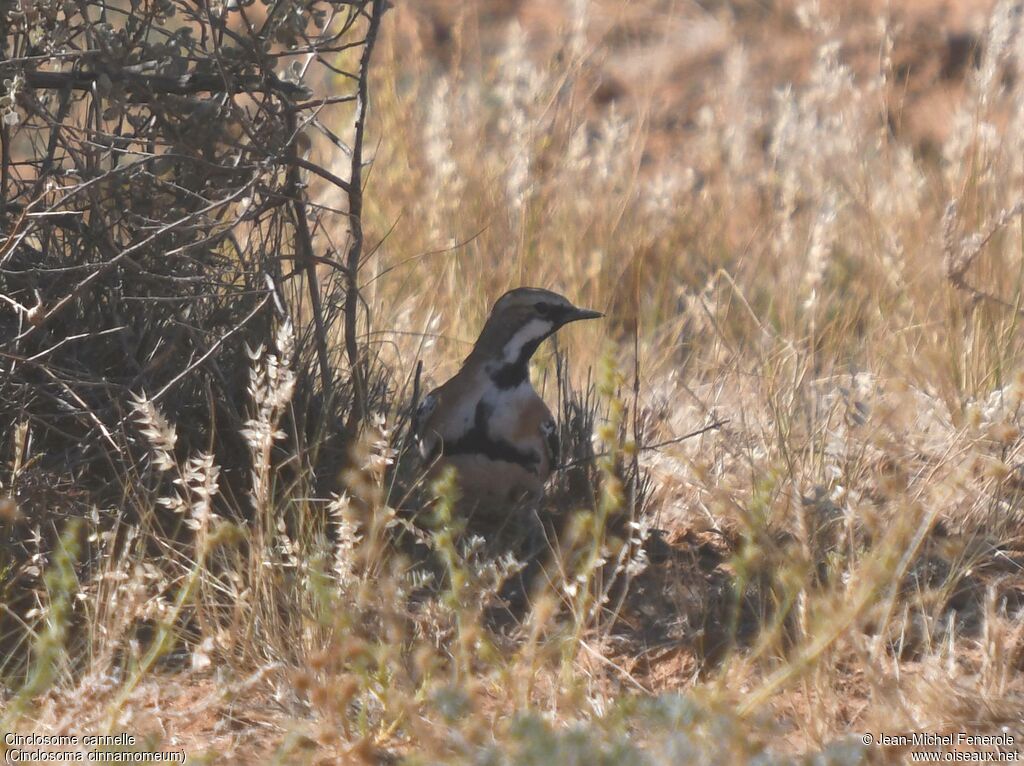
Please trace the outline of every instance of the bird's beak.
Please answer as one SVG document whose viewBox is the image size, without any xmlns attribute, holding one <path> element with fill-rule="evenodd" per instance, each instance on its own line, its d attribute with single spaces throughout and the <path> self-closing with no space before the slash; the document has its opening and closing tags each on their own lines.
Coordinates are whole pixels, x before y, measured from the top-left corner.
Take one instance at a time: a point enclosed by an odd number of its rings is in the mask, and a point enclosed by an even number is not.
<svg viewBox="0 0 1024 766">
<path fill-rule="evenodd" d="M 601 318 L 605 315 L 601 312 L 580 308 L 574 308 L 568 312 L 565 322 L 566 323 L 583 320 Z"/>
</svg>

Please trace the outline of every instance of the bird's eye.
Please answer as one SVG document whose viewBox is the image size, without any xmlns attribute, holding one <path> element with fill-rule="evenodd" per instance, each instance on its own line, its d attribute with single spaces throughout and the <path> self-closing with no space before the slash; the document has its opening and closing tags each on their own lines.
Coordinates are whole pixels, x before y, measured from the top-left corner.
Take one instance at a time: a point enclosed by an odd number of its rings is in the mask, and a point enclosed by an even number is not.
<svg viewBox="0 0 1024 766">
<path fill-rule="evenodd" d="M 548 317 L 552 312 L 553 305 L 545 302 L 541 302 L 536 305 L 536 309 L 538 314 L 543 317 Z"/>
</svg>

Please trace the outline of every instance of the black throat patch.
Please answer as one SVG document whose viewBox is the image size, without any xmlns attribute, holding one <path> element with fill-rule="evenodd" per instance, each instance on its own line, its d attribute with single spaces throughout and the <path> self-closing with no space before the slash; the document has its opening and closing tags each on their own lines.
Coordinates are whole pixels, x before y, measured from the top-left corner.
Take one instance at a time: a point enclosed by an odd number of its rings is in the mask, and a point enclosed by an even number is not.
<svg viewBox="0 0 1024 766">
<path fill-rule="evenodd" d="M 539 346 L 551 333 L 542 337 L 524 344 L 517 358 L 510 363 L 506 363 L 489 374 L 491 378 L 497 387 L 504 390 L 514 388 L 527 380 L 529 372 L 529 362 Z"/>
</svg>

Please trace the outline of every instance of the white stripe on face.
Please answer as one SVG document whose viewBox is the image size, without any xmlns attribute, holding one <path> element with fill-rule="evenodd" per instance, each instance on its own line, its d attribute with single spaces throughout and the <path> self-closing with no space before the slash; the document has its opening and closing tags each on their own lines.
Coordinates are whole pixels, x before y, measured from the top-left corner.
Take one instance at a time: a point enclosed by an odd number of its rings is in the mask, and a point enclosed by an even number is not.
<svg viewBox="0 0 1024 766">
<path fill-rule="evenodd" d="M 554 329 L 554 325 L 551 321 L 534 318 L 518 330 L 504 347 L 503 356 L 503 361 L 510 364 L 518 360 L 524 346 L 531 342 L 544 338 Z"/>
</svg>

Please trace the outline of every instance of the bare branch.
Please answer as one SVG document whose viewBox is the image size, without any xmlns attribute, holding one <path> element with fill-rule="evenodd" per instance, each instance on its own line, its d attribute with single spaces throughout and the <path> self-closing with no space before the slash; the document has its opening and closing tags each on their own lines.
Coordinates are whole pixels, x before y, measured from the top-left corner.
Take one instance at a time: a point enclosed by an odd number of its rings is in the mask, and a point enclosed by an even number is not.
<svg viewBox="0 0 1024 766">
<path fill-rule="evenodd" d="M 345 346 L 353 388 L 353 406 L 346 424 L 346 431 L 350 434 L 357 433 L 366 415 L 366 386 L 360 360 L 357 336 L 357 319 L 359 298 L 358 273 L 363 245 L 362 212 L 363 208 L 362 189 L 363 150 L 368 106 L 368 89 L 370 64 L 381 20 L 388 6 L 386 0 L 373 0 L 370 4 L 369 22 L 359 67 L 357 112 L 352 150 L 349 197 L 349 217 L 351 229 L 351 240 L 347 256 L 347 278 L 345 308 Z"/>
<path fill-rule="evenodd" d="M 293 138 L 290 147 L 289 156 L 290 164 L 287 194 L 292 197 L 292 208 L 296 224 L 295 247 L 299 262 L 305 272 L 309 298 L 314 324 L 314 335 L 319 363 L 322 389 L 326 400 L 330 400 L 333 388 L 332 382 L 333 378 L 327 347 L 327 335 L 311 234 L 306 215 L 306 206 L 299 189 L 300 185 L 299 171 L 300 159 L 297 155 L 296 142 Z M 290 112 L 288 118 L 289 131 L 293 136 L 297 135 L 295 112 Z"/>
<path fill-rule="evenodd" d="M 304 86 L 284 81 L 271 73 L 256 75 L 236 75 L 225 77 L 216 74 L 195 72 L 179 76 L 144 74 L 129 71 L 125 69 L 112 70 L 55 72 L 40 70 L 29 70 L 24 73 L 27 88 L 39 89 L 91 91 L 103 77 L 111 83 L 123 83 L 127 90 L 139 101 L 148 101 L 155 95 L 167 94 L 182 95 L 193 95 L 205 92 L 234 94 L 261 91 L 270 91 L 294 100 L 303 98 L 307 92 Z"/>
</svg>

